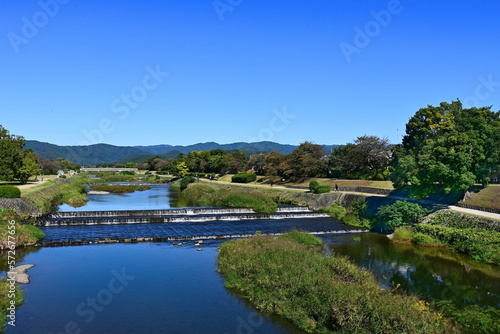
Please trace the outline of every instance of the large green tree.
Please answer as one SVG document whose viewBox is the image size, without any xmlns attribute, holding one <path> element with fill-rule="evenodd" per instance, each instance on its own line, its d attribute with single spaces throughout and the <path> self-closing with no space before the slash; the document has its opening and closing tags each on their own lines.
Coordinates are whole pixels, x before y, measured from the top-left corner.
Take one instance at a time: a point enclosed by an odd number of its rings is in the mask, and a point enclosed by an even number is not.
<svg viewBox="0 0 500 334">
<path fill-rule="evenodd" d="M 430 106 L 419 110 L 407 123 L 402 145 L 395 150 L 391 177 L 396 188 L 412 184 L 413 197 L 422 198 L 434 192 L 441 190 L 447 193 L 466 189 L 477 182 L 487 184 L 492 171 L 500 169 L 500 112 L 493 112 L 490 107 L 464 109 L 461 102 L 457 100 L 450 103 L 442 102 L 439 107 Z"/>
<path fill-rule="evenodd" d="M 31 176 L 39 175 L 40 170 L 39 163 L 37 155 L 32 151 L 26 151 L 22 153 L 22 162 L 21 166 L 18 171 L 18 176 L 21 182 L 22 183 L 26 183 Z"/>
<path fill-rule="evenodd" d="M 11 181 L 19 177 L 19 170 L 22 165 L 22 149 L 25 144 L 25 139 L 21 136 L 17 136 L 10 134 L 10 132 L 2 126 L 0 124 L 0 180 Z"/>
</svg>

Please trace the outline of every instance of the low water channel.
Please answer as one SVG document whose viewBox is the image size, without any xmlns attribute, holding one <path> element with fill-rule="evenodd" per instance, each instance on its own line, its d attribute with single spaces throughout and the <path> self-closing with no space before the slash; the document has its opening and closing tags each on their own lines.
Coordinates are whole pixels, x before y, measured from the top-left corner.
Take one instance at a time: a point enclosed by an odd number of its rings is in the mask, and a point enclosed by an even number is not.
<svg viewBox="0 0 500 334">
<path fill-rule="evenodd" d="M 8 333 L 83 333 L 302 333 L 297 328 L 280 318 L 258 312 L 236 294 L 226 289 L 217 270 L 216 262 L 219 239 L 205 239 L 201 246 L 195 246 L 193 240 L 176 247 L 170 242 L 151 242 L 132 244 L 98 244 L 64 247 L 33 247 L 17 250 L 18 264 L 36 264 L 28 271 L 32 283 L 21 286 L 25 292 L 24 303 L 16 312 L 16 327 L 7 326 Z M 43 227 L 47 240 L 71 240 L 122 237 L 176 234 L 180 236 L 193 236 L 265 232 L 283 232 L 293 227 L 317 232 L 330 251 L 350 257 L 355 263 L 372 271 L 383 288 L 399 283 L 399 288 L 419 295 L 426 299 L 451 300 L 459 307 L 472 304 L 500 307 L 500 268 L 483 264 L 445 250 L 392 244 L 385 235 L 354 232 L 333 218 L 310 218 L 305 219 L 292 219 L 178 223 L 50 227 Z M 77 210 L 87 211 L 164 209 L 189 205 L 177 194 L 164 186 L 141 192 L 122 195 L 89 195 L 90 203 Z M 61 211 L 77 211 L 72 208 L 61 207 Z M 322 235 L 321 231 L 336 231 Z M 5 260 L 0 265 L 5 269 Z"/>
</svg>

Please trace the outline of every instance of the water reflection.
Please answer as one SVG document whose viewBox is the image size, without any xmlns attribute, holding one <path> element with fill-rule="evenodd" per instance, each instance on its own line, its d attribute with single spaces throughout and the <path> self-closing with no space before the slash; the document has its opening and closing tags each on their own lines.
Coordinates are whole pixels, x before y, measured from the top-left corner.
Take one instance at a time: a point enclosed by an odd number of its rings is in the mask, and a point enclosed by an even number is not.
<svg viewBox="0 0 500 334">
<path fill-rule="evenodd" d="M 66 204 L 61 205 L 58 211 L 64 212 L 79 211 L 99 211 L 122 210 L 144 210 L 165 209 L 173 207 L 181 207 L 192 206 L 188 200 L 184 199 L 181 193 L 172 190 L 170 185 L 163 185 L 159 186 L 152 186 L 152 189 L 130 193 L 88 194 L 89 202 L 83 206 L 78 208 L 74 208 Z"/>
<path fill-rule="evenodd" d="M 427 299 L 442 300 L 451 300 L 459 307 L 476 304 L 483 306 L 500 307 L 500 268 L 480 263 L 469 258 L 443 248 L 429 248 L 410 245 L 402 245 L 391 242 L 383 235 L 371 233 L 355 235 L 344 235 L 340 240 L 335 236 L 324 236 L 324 240 L 335 253 L 348 256 L 355 264 L 371 270 L 384 288 L 399 284 L 400 288 Z"/>
</svg>

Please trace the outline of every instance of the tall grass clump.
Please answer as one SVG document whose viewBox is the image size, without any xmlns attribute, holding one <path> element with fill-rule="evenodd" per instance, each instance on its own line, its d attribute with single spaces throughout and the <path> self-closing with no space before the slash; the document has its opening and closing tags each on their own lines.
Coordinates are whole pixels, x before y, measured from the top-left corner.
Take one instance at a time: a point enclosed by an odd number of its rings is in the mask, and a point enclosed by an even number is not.
<svg viewBox="0 0 500 334">
<path fill-rule="evenodd" d="M 277 205 L 272 199 L 261 193 L 242 193 L 237 190 L 239 189 L 218 189 L 202 184 L 191 184 L 183 193 L 184 195 L 193 200 L 197 201 L 200 205 L 207 206 L 238 208 L 250 208 L 259 213 L 276 213 Z"/>
<path fill-rule="evenodd" d="M 225 242 L 220 246 L 217 264 L 226 286 L 237 291 L 260 310 L 277 314 L 287 318 L 300 328 L 309 333 L 448 333 L 454 330 L 449 320 L 433 310 L 430 305 L 413 296 L 407 296 L 392 290 L 388 291 L 380 288 L 371 273 L 355 265 L 346 258 L 334 254 L 325 258 L 321 247 L 311 247 L 295 240 L 309 237 L 298 237 L 298 232 L 294 232 L 294 236 L 286 235 L 280 237 L 262 236 Z"/>
</svg>

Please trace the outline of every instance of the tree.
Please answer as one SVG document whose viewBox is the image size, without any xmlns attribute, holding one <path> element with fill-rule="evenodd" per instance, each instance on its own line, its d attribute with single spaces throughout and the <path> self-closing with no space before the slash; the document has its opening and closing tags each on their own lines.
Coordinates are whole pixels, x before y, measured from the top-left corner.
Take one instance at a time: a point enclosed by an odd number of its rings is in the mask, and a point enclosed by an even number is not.
<svg viewBox="0 0 500 334">
<path fill-rule="evenodd" d="M 178 162 L 176 166 L 176 172 L 175 176 L 182 177 L 186 176 L 189 172 L 189 170 L 185 162 L 181 161 L 183 162 Z"/>
<path fill-rule="evenodd" d="M 345 145 L 337 146 L 333 148 L 329 158 L 329 164 L 334 177 L 365 178 L 378 178 L 378 174 L 386 170 L 392 158 L 392 154 L 390 145 L 388 139 L 365 135 L 356 139 L 353 143 L 349 143 Z"/>
<path fill-rule="evenodd" d="M 298 148 L 293 151 L 289 156 L 289 170 L 284 173 L 296 180 L 300 180 L 308 177 L 321 176 L 325 174 L 327 165 L 325 160 L 323 159 L 325 155 L 321 145 L 314 144 L 306 141 L 306 142 L 300 144 Z"/>
<path fill-rule="evenodd" d="M 403 140 L 403 144 L 394 150 L 395 159 L 393 160 L 391 178 L 396 188 L 408 185 L 412 185 L 412 196 L 416 198 L 423 198 L 434 192 L 442 190 L 446 193 L 453 191 L 464 191 L 477 182 L 486 185 L 492 172 L 500 167 L 500 112 L 492 112 L 490 107 L 463 109 L 461 101 L 457 100 L 450 103 L 442 102 L 439 107 L 430 106 L 421 109 L 410 119 L 406 126 L 406 134 Z"/>
<path fill-rule="evenodd" d="M 261 153 L 262 154 L 255 154 L 251 156 L 247 163 L 245 167 L 246 170 L 252 170 L 259 175 L 264 175 L 265 173 L 266 157 L 266 155 Z"/>
<path fill-rule="evenodd" d="M 19 169 L 22 164 L 22 156 L 21 151 L 25 144 L 25 139 L 21 136 L 11 135 L 9 131 L 0 125 L 0 180 L 11 181 L 18 177 Z"/>
<path fill-rule="evenodd" d="M 22 164 L 18 171 L 18 176 L 22 184 L 26 183 L 31 176 L 37 175 L 40 171 L 38 159 L 37 155 L 32 151 L 30 152 L 22 152 Z"/>
</svg>

